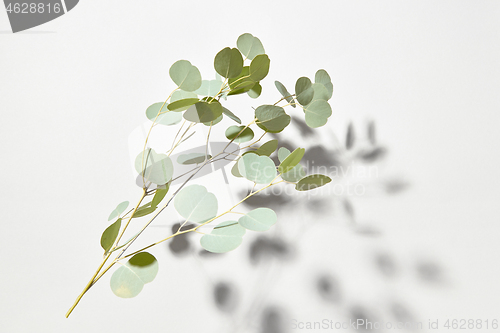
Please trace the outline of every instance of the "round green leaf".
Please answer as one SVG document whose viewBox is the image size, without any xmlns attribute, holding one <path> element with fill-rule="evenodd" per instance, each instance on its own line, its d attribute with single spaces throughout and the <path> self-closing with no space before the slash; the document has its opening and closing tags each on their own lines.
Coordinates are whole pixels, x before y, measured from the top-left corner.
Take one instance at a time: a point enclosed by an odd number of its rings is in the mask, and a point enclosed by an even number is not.
<svg viewBox="0 0 500 333">
<path fill-rule="evenodd" d="M 269 157 L 265 156 L 260 156 L 256 154 L 247 154 L 242 156 L 238 162 L 238 169 L 240 174 L 247 179 L 254 182 L 258 184 L 268 184 L 275 179 L 276 175 L 276 168 L 274 163 Z"/>
<path fill-rule="evenodd" d="M 189 107 L 184 114 L 184 118 L 189 121 L 193 122 L 202 123 L 214 121 L 220 116 L 222 115 L 222 107 L 220 103 L 214 100 L 212 103 L 203 102 L 199 102 Z"/>
<path fill-rule="evenodd" d="M 239 49 L 226 47 L 217 54 L 214 60 L 214 66 L 217 73 L 226 78 L 234 78 L 239 76 L 243 68 L 243 59 Z"/>
<path fill-rule="evenodd" d="M 215 97 L 221 90 L 223 86 L 223 82 L 219 80 L 203 80 L 201 85 L 199 89 L 195 91 L 195 93 L 202 96 Z"/>
<path fill-rule="evenodd" d="M 182 99 L 198 98 L 197 94 L 193 92 L 189 92 L 181 90 L 177 90 L 173 92 L 171 97 L 170 99 L 170 103 L 172 103 Z"/>
<path fill-rule="evenodd" d="M 117 205 L 117 206 L 110 214 L 108 218 L 108 222 L 109 221 L 117 217 L 126 210 L 129 204 L 129 201 L 124 201 Z"/>
<path fill-rule="evenodd" d="M 332 96 L 333 92 L 333 85 L 331 81 L 331 79 L 329 75 L 324 69 L 321 69 L 316 72 L 315 77 L 315 83 L 318 83 L 323 85 L 326 89 L 328 94 L 328 98 L 325 100 L 329 100 Z"/>
<path fill-rule="evenodd" d="M 199 100 L 198 98 L 188 98 L 186 99 L 181 99 L 174 102 L 170 103 L 167 107 L 168 110 L 178 112 L 186 110 L 188 107 L 200 101 Z"/>
<path fill-rule="evenodd" d="M 315 175 L 310 175 L 303 178 L 299 180 L 295 187 L 297 191 L 305 191 L 314 189 L 325 185 L 331 182 L 331 178 L 327 176 L 319 174 L 313 174 Z"/>
<path fill-rule="evenodd" d="M 251 211 L 239 219 L 238 222 L 240 225 L 249 230 L 256 231 L 265 231 L 269 230 L 271 226 L 275 224 L 277 220 L 277 216 L 275 212 L 271 209 L 267 208 L 258 208 Z"/>
<path fill-rule="evenodd" d="M 217 124 L 221 121 L 222 121 L 223 117 L 223 114 L 222 114 L 214 120 L 209 122 L 205 122 L 204 125 L 207 126 L 213 126 Z"/>
<path fill-rule="evenodd" d="M 327 101 L 329 98 L 329 92 L 328 92 L 326 87 L 323 85 L 319 83 L 315 83 L 311 85 L 314 91 L 314 93 L 313 98 L 311 102 L 317 100 L 323 100 Z"/>
<path fill-rule="evenodd" d="M 137 296 L 142 290 L 145 284 L 153 281 L 158 272 L 158 262 L 154 256 L 147 252 L 142 252 L 133 256 L 128 262 L 117 269 L 113 274 L 110 281 L 111 288 L 114 294 L 122 298 L 131 298 Z"/>
<path fill-rule="evenodd" d="M 249 73 L 249 66 L 245 66 L 238 77 L 229 79 L 228 81 L 231 91 L 238 91 L 242 90 L 245 92 L 252 88 L 255 84 L 256 82 L 250 78 Z"/>
<path fill-rule="evenodd" d="M 275 85 L 278 90 L 285 100 L 289 103 L 293 103 L 294 100 L 291 93 L 288 92 L 286 88 L 281 82 L 277 81 L 275 81 Z M 291 105 L 294 109 L 296 106 L 295 104 L 291 104 Z"/>
<path fill-rule="evenodd" d="M 249 33 L 245 33 L 240 36 L 237 41 L 237 47 L 246 58 L 252 60 L 256 56 L 260 54 L 264 54 L 265 52 L 264 48 L 260 40 Z"/>
<path fill-rule="evenodd" d="M 302 77 L 297 80 L 295 87 L 295 92 L 297 101 L 302 105 L 306 105 L 310 103 L 313 98 L 314 94 L 314 91 L 312 87 L 312 84 L 309 78 L 305 77 Z"/>
<path fill-rule="evenodd" d="M 282 161 L 278 168 L 278 171 L 282 174 L 286 173 L 294 168 L 301 160 L 305 152 L 305 149 L 301 148 L 297 148 L 289 155 Z"/>
<path fill-rule="evenodd" d="M 320 127 L 326 124 L 328 120 L 332 113 L 331 107 L 328 102 L 324 100 L 319 99 L 312 102 L 304 108 L 305 115 L 305 119 L 306 123 L 309 127 L 314 128 Z"/>
<path fill-rule="evenodd" d="M 255 84 L 247 93 L 251 98 L 255 98 L 254 99 L 259 97 L 262 91 L 262 87 L 259 83 L 255 83 Z"/>
<path fill-rule="evenodd" d="M 208 192 L 204 186 L 198 185 L 191 185 L 184 188 L 175 196 L 174 203 L 174 207 L 181 216 L 187 220 L 196 223 L 201 223 L 213 218 L 217 215 L 218 204 L 217 199 L 213 193 Z"/>
<path fill-rule="evenodd" d="M 147 108 L 146 113 L 147 118 L 152 121 L 156 119 L 155 123 L 163 125 L 174 125 L 178 123 L 182 120 L 182 115 L 174 112 L 170 112 L 165 104 L 162 108 L 163 102 L 159 102 L 151 105 Z M 159 113 L 161 109 L 161 115 Z"/>
<path fill-rule="evenodd" d="M 268 132 L 274 133 L 278 133 L 282 131 L 289 124 L 291 119 L 290 116 L 285 113 L 284 109 L 278 106 L 270 105 L 263 105 L 258 107 L 255 111 L 255 116 L 258 120 L 257 125 L 264 130 Z"/>
<path fill-rule="evenodd" d="M 236 177 L 240 178 L 244 177 L 240 174 L 238 167 L 238 164 L 239 158 L 238 159 L 231 169 L 231 174 Z"/>
<path fill-rule="evenodd" d="M 222 112 L 231 119 L 238 123 L 239 124 L 241 124 L 241 120 L 229 110 L 227 108 L 223 107 L 223 111 Z"/>
<path fill-rule="evenodd" d="M 173 166 L 172 162 L 168 156 L 164 154 L 157 154 L 153 149 L 149 148 L 143 152 L 139 153 L 135 160 L 135 168 L 139 174 L 143 177 L 145 182 L 151 182 L 158 185 L 163 185 L 172 179 L 173 171 Z"/>
<path fill-rule="evenodd" d="M 191 92 L 197 90 L 201 86 L 202 80 L 199 70 L 188 61 L 186 60 L 179 60 L 173 64 L 170 68 L 169 73 L 171 78 L 177 86 L 181 89 L 185 91 Z"/>
<path fill-rule="evenodd" d="M 254 133 L 252 129 L 248 127 L 242 126 L 231 126 L 226 130 L 225 134 L 227 139 L 232 140 L 234 139 L 234 142 L 240 143 L 242 142 L 246 142 L 252 140 L 254 136 Z"/>
<path fill-rule="evenodd" d="M 100 243 L 106 254 L 109 250 L 110 250 L 114 243 L 117 237 L 121 227 L 121 223 L 122 219 L 120 217 L 119 219 L 108 227 L 102 234 Z"/>
<path fill-rule="evenodd" d="M 278 151 L 278 158 L 280 162 L 283 162 L 285 158 L 289 156 L 291 153 L 288 149 L 284 147 L 280 147 Z"/>
<path fill-rule="evenodd" d="M 208 155 L 208 156 L 203 153 L 189 153 L 187 154 L 182 154 L 178 156 L 177 161 L 180 164 L 188 165 L 189 164 L 197 164 L 205 162 L 206 158 L 210 159 L 212 155 Z"/>
<path fill-rule="evenodd" d="M 270 64 L 270 60 L 268 56 L 264 54 L 260 54 L 262 55 L 257 55 L 252 61 L 249 67 L 249 71 L 250 79 L 256 82 L 260 81 L 266 77 L 269 71 Z"/>
<path fill-rule="evenodd" d="M 223 222 L 215 227 L 210 234 L 207 234 L 201 237 L 200 242 L 201 246 L 206 250 L 210 252 L 217 253 L 224 253 L 236 249 L 242 242 L 242 237 L 245 233 L 245 229 L 239 225 L 237 221 L 227 221 Z"/>
</svg>

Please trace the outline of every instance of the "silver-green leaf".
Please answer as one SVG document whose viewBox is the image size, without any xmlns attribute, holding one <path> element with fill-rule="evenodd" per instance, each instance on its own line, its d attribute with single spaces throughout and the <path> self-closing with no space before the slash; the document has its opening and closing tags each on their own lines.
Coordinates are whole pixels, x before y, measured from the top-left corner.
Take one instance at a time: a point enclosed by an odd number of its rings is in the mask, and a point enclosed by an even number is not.
<svg viewBox="0 0 500 333">
<path fill-rule="evenodd" d="M 122 213 L 125 211 L 129 204 L 129 201 L 124 201 L 117 205 L 117 206 L 110 214 L 108 218 L 108 222 L 109 221 L 117 217 Z"/>
<path fill-rule="evenodd" d="M 152 148 L 148 148 L 143 152 L 139 153 L 135 160 L 135 168 L 139 174 L 143 177 L 145 183 L 147 182 L 151 182 L 158 185 L 164 185 L 172 179 L 173 171 L 173 166 L 172 162 L 168 156 L 164 154 L 157 154 Z"/>
<path fill-rule="evenodd" d="M 275 212 L 271 209 L 267 208 L 258 208 L 251 211 L 239 219 L 238 222 L 240 225 L 249 230 L 256 231 L 265 231 L 269 230 L 271 226 L 275 224 L 277 220 L 277 216 Z"/>
<path fill-rule="evenodd" d="M 184 114 L 185 119 L 192 122 L 203 123 L 214 121 L 222 115 L 222 107 L 220 103 L 216 101 L 212 101 L 211 103 L 203 102 L 199 102 L 189 107 Z"/>
<path fill-rule="evenodd" d="M 201 75 L 197 67 L 193 66 L 189 61 L 185 60 L 179 60 L 173 64 L 170 68 L 169 73 L 171 78 L 177 86 L 181 89 L 185 91 L 191 92 L 197 90 L 201 86 L 202 80 Z"/>
<path fill-rule="evenodd" d="M 210 252 L 217 253 L 223 253 L 228 252 L 237 248 L 242 242 L 242 237 L 245 233 L 245 229 L 239 225 L 237 221 L 227 221 L 221 223 L 214 228 L 210 234 L 206 234 L 200 238 L 200 242 L 201 246 L 206 250 Z"/>
<path fill-rule="evenodd" d="M 141 252 L 131 257 L 131 258 L 128 262 L 118 268 L 111 277 L 110 284 L 112 290 L 115 295 L 122 298 L 131 298 L 137 296 L 142 290 L 145 284 L 152 282 L 158 273 L 158 262 L 154 256 L 147 252 Z"/>
<path fill-rule="evenodd" d="M 274 133 L 278 133 L 288 126 L 291 120 L 290 116 L 285 113 L 284 109 L 278 106 L 270 105 L 260 105 L 255 111 L 255 116 L 258 120 L 257 125 L 264 130 L 268 132 Z"/>
<path fill-rule="evenodd" d="M 214 60 L 214 67 L 217 73 L 226 78 L 234 78 L 239 76 L 243 68 L 243 59 L 239 49 L 226 47 L 217 54 Z"/>
<path fill-rule="evenodd" d="M 238 169 L 240 174 L 247 179 L 258 184 L 268 184 L 274 180 L 276 176 L 276 168 L 274 163 L 269 157 L 265 156 L 260 156 L 256 154 L 246 154 L 239 159 L 238 164 Z"/>
<path fill-rule="evenodd" d="M 162 102 L 152 104 L 152 105 L 147 108 L 146 113 L 147 118 L 151 121 L 155 121 L 155 123 L 168 126 L 170 125 L 174 125 L 178 123 L 182 120 L 182 114 L 169 111 L 167 106 Z"/>
<path fill-rule="evenodd" d="M 297 80 L 295 87 L 295 92 L 297 101 L 302 105 L 306 105 L 310 103 L 313 98 L 314 94 L 314 91 L 312 87 L 312 84 L 309 78 L 305 77 L 302 77 Z"/>
<path fill-rule="evenodd" d="M 246 58 L 252 60 L 256 56 L 260 54 L 264 54 L 265 52 L 264 48 L 260 40 L 256 37 L 249 33 L 245 33 L 240 36 L 237 41 L 237 47 Z"/>
<path fill-rule="evenodd" d="M 254 135 L 254 133 L 252 129 L 248 127 L 242 126 L 237 126 L 233 125 L 235 126 L 231 126 L 226 130 L 225 135 L 227 139 L 232 140 L 237 143 L 240 143 L 249 141 L 253 139 Z"/>
<path fill-rule="evenodd" d="M 314 128 L 320 127 L 326 124 L 328 120 L 332 113 L 331 107 L 328 102 L 324 100 L 319 99 L 315 100 L 305 107 L 304 106 L 305 118 L 306 123 L 309 127 Z"/>
<path fill-rule="evenodd" d="M 218 204 L 217 199 L 213 193 L 208 192 L 204 186 L 198 185 L 191 185 L 184 188 L 175 196 L 174 203 L 175 208 L 180 215 L 188 221 L 196 223 L 201 223 L 214 218 L 217 214 Z"/>
</svg>

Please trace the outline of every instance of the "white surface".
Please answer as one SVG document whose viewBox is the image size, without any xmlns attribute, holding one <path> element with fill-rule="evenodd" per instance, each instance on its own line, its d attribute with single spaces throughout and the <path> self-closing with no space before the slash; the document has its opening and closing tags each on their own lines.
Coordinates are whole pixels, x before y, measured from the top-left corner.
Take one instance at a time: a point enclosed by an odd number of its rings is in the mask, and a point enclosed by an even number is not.
<svg viewBox="0 0 500 333">
<path fill-rule="evenodd" d="M 0 33 L 0 139 L 3 157 L 0 195 L 2 211 L 0 242 L 2 258 L 0 320 L 4 332 L 100 332 L 115 329 L 126 332 L 162 329 L 171 332 L 219 331 L 226 321 L 211 304 L 206 275 L 242 275 L 245 267 L 231 272 L 230 266 L 245 254 L 243 249 L 219 261 L 203 263 L 203 269 L 193 260 L 179 260 L 159 249 L 155 253 L 160 259 L 160 275 L 137 299 L 123 300 L 112 295 L 106 278 L 86 296 L 68 321 L 63 316 L 93 272 L 101 255 L 99 239 L 109 213 L 122 200 L 134 201 L 140 194 L 130 174 L 128 135 L 145 120 L 145 107 L 166 97 L 174 87 L 168 76 L 169 66 L 178 59 L 189 59 L 208 78 L 213 78 L 212 57 L 225 46 L 234 45 L 240 33 L 250 32 L 261 39 L 272 61 L 270 74 L 263 85 L 265 93 L 253 106 L 277 99 L 273 83 L 277 78 L 292 90 L 294 79 L 304 75 L 311 77 L 318 68 L 326 68 L 334 82 L 333 113 L 328 126 L 342 137 L 349 119 L 361 126 L 368 117 L 377 120 L 379 139 L 390 147 L 389 167 L 411 181 L 413 187 L 401 196 L 382 200 L 362 200 L 358 207 L 362 219 L 373 220 L 385 233 L 376 242 L 353 236 L 344 225 L 311 226 L 300 244 L 300 263 L 285 267 L 287 277 L 269 297 L 292 307 L 293 316 L 303 321 L 323 318 L 330 310 L 319 306 L 311 291 L 292 289 L 308 280 L 307 272 L 327 266 L 339 274 L 350 297 L 370 305 L 392 298 L 405 298 L 423 322 L 429 319 L 499 319 L 500 301 L 498 254 L 500 178 L 498 172 L 500 61 L 500 3 L 496 1 L 259 1 L 239 3 L 228 1 L 171 2 L 163 1 L 135 2 L 85 0 L 65 16 L 21 34 Z M 367 257 L 381 248 L 397 253 L 404 273 L 388 292 L 381 291 Z M 421 257 L 435 260 L 444 266 L 449 283 L 440 289 L 419 285 L 411 274 L 412 262 Z M 0 31 L 10 31 L 5 11 L 0 9 Z"/>
</svg>

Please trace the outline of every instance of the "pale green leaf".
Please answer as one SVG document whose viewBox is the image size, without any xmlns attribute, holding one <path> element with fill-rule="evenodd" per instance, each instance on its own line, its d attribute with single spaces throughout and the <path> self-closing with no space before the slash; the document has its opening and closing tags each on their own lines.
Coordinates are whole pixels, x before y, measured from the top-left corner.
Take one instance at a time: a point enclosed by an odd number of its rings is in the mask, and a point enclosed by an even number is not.
<svg viewBox="0 0 500 333">
<path fill-rule="evenodd" d="M 306 174 L 304 170 L 304 168 L 301 164 L 297 164 L 294 168 L 287 172 L 281 175 L 282 179 L 288 182 L 295 183 L 306 176 Z"/>
<path fill-rule="evenodd" d="M 172 162 L 168 156 L 164 154 L 157 154 L 153 149 L 149 148 L 143 152 L 139 153 L 135 160 L 135 168 L 140 175 L 144 178 L 144 182 L 151 182 L 158 185 L 163 185 L 172 179 L 173 171 L 173 166 Z"/>
<path fill-rule="evenodd" d="M 252 140 L 254 136 L 254 133 L 252 129 L 248 127 L 242 126 L 231 126 L 226 130 L 225 135 L 227 139 L 232 140 L 237 143 L 246 142 Z"/>
<path fill-rule="evenodd" d="M 299 191 L 305 191 L 314 189 L 325 185 L 331 182 L 331 178 L 327 176 L 319 174 L 313 174 L 300 179 L 295 188 Z"/>
<path fill-rule="evenodd" d="M 147 252 L 141 252 L 131 257 L 131 259 L 126 263 L 118 268 L 111 277 L 110 284 L 113 293 L 119 297 L 124 298 L 131 298 L 137 296 L 142 290 L 145 284 L 153 281 L 158 272 L 158 262 L 154 256 Z"/>
<path fill-rule="evenodd" d="M 202 80 L 201 75 L 197 67 L 193 66 L 189 61 L 185 60 L 179 60 L 173 64 L 170 68 L 169 73 L 171 78 L 178 87 L 183 90 L 191 92 L 197 90 L 201 85 Z"/>
<path fill-rule="evenodd" d="M 250 79 L 256 82 L 260 81 L 266 77 L 269 71 L 270 64 L 270 60 L 268 56 L 264 54 L 260 54 L 262 55 L 257 55 L 252 61 L 249 67 L 249 71 Z"/>
<path fill-rule="evenodd" d="M 324 100 L 319 99 L 312 102 L 304 108 L 305 115 L 305 119 L 306 123 L 309 127 L 314 128 L 320 127 L 326 124 L 328 120 L 332 113 L 331 107 L 328 102 Z"/>
<path fill-rule="evenodd" d="M 311 85 L 314 91 L 314 93 L 313 98 L 309 104 L 313 101 L 318 100 L 323 100 L 327 101 L 329 98 L 329 93 L 325 87 L 325 86 L 319 83 L 315 83 Z"/>
<path fill-rule="evenodd" d="M 170 103 L 183 99 L 198 98 L 197 94 L 193 92 L 189 92 L 181 90 L 177 90 L 173 92 L 171 97 L 170 99 Z"/>
<path fill-rule="evenodd" d="M 282 174 L 286 173 L 294 168 L 301 160 L 305 152 L 305 149 L 301 148 L 297 148 L 289 155 L 282 161 L 278 168 L 278 173 Z"/>
<path fill-rule="evenodd" d="M 221 122 L 223 118 L 223 114 L 222 114 L 216 118 L 216 119 L 212 121 L 202 123 L 206 126 L 214 126 L 220 122 Z"/>
<path fill-rule="evenodd" d="M 217 73 L 226 78 L 234 78 L 239 76 L 243 68 L 243 59 L 239 49 L 226 47 L 217 54 L 214 60 L 214 67 Z"/>
<path fill-rule="evenodd" d="M 247 179 L 258 184 L 268 184 L 275 179 L 276 175 L 276 168 L 274 163 L 269 157 L 265 156 L 260 156 L 256 154 L 247 154 L 242 156 L 238 162 L 238 169 L 241 175 Z"/>
<path fill-rule="evenodd" d="M 227 221 L 219 224 L 212 230 L 210 234 L 206 234 L 200 238 L 200 242 L 201 246 L 206 250 L 210 252 L 217 253 L 224 253 L 236 249 L 242 242 L 242 237 L 245 233 L 245 229 L 241 226 L 235 221 Z"/>
<path fill-rule="evenodd" d="M 280 162 L 284 162 L 282 161 L 291 154 L 291 153 L 288 149 L 284 147 L 280 147 L 278 151 L 278 158 Z"/>
<path fill-rule="evenodd" d="M 265 53 L 264 47 L 259 39 L 251 34 L 247 33 L 240 35 L 237 41 L 237 47 L 246 58 L 252 60 L 256 56 Z"/>
<path fill-rule="evenodd" d="M 167 105 L 161 102 L 150 105 L 147 109 L 146 114 L 147 118 L 152 121 L 155 121 L 155 123 L 163 125 L 174 125 L 178 123 L 182 120 L 182 114 L 177 113 L 173 112 L 169 112 Z"/>
<path fill-rule="evenodd" d="M 221 90 L 223 86 L 223 82 L 219 80 L 203 80 L 202 83 L 201 87 L 197 90 L 196 89 L 195 93 L 202 96 L 215 97 Z"/>
<path fill-rule="evenodd" d="M 109 221 L 117 217 L 126 210 L 129 204 L 129 201 L 124 201 L 117 205 L 117 206 L 110 214 L 108 218 L 108 222 Z"/>
<path fill-rule="evenodd" d="M 238 221 L 240 225 L 249 230 L 256 231 L 266 231 L 277 222 L 277 216 L 275 212 L 271 209 L 267 208 L 258 208 L 251 211 L 245 215 L 241 217 Z"/>
<path fill-rule="evenodd" d="M 309 78 L 305 77 L 302 77 L 297 80 L 295 87 L 295 92 L 297 101 L 302 105 L 306 105 L 310 103 L 313 98 L 314 94 L 314 91 L 312 87 L 312 84 Z"/>
<path fill-rule="evenodd" d="M 332 96 L 333 92 L 333 85 L 331 81 L 331 79 L 329 75 L 324 69 L 321 69 L 316 72 L 315 77 L 315 83 L 317 83 L 322 84 L 326 89 L 328 98 L 325 100 L 329 100 Z"/>
<path fill-rule="evenodd" d="M 213 193 L 208 192 L 204 186 L 198 185 L 191 185 L 184 188 L 175 196 L 174 203 L 174 207 L 181 216 L 187 220 L 196 223 L 202 223 L 216 216 L 217 214 L 218 204 L 217 199 Z"/>
<path fill-rule="evenodd" d="M 189 107 L 184 114 L 184 118 L 189 121 L 193 122 L 202 123 L 213 121 L 217 119 L 218 117 L 222 115 L 222 107 L 220 103 L 214 100 L 212 103 L 203 102 L 199 102 Z"/>
<path fill-rule="evenodd" d="M 121 227 L 121 223 L 122 219 L 120 217 L 119 219 L 108 227 L 103 233 L 100 240 L 101 246 L 104 250 L 106 254 L 109 250 L 110 250 L 114 243 L 117 237 Z"/>
<path fill-rule="evenodd" d="M 274 133 L 278 133 L 282 131 L 289 124 L 291 119 L 290 116 L 285 113 L 284 109 L 278 106 L 270 105 L 263 105 L 258 107 L 255 111 L 255 116 L 258 120 L 257 125 L 264 130 L 268 132 Z"/>
</svg>

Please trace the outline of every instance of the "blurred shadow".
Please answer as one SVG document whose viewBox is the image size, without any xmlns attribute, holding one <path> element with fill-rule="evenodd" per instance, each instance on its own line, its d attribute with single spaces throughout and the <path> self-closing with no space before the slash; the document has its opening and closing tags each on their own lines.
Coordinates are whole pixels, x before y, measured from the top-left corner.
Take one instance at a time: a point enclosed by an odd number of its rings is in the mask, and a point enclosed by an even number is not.
<svg viewBox="0 0 500 333">
<path fill-rule="evenodd" d="M 424 282 L 429 283 L 439 284 L 444 282 L 444 274 L 442 268 L 436 263 L 428 261 L 421 261 L 416 263 L 416 268 L 418 277 Z"/>
<path fill-rule="evenodd" d="M 188 237 L 189 233 L 185 233 L 187 234 L 182 234 L 175 237 L 167 244 L 172 254 L 176 256 L 182 256 L 191 253 L 191 243 Z M 172 233 L 176 233 L 181 225 L 180 223 L 177 223 L 172 226 Z M 181 228 L 181 231 L 189 229 L 194 227 L 195 225 L 191 224 L 187 224 Z"/>
<path fill-rule="evenodd" d="M 287 317 L 282 309 L 272 306 L 274 307 L 268 307 L 263 310 L 261 320 L 261 326 L 260 333 L 281 333 L 288 332 Z"/>
<path fill-rule="evenodd" d="M 266 207 L 279 209 L 284 205 L 292 201 L 291 197 L 287 196 L 274 194 L 273 193 L 265 194 L 261 193 L 254 195 L 246 200 L 245 200 L 243 204 L 252 208 Z M 240 197 L 244 197 L 248 194 L 246 193 L 239 193 Z"/>
<path fill-rule="evenodd" d="M 385 253 L 380 253 L 375 256 L 375 262 L 376 266 L 381 273 L 385 276 L 388 277 L 392 277 L 396 275 L 397 271 L 397 269 L 396 264 L 393 259 L 389 254 Z"/>
<path fill-rule="evenodd" d="M 317 136 L 316 132 L 303 121 L 300 119 L 296 117 L 292 117 L 292 124 L 293 124 L 299 129 L 301 137 L 305 138 L 313 136 Z"/>
<path fill-rule="evenodd" d="M 218 282 L 214 287 L 213 294 L 215 303 L 217 307 L 220 311 L 228 313 L 233 312 L 236 308 L 238 302 L 238 298 L 237 291 L 234 285 L 226 282 Z"/>
<path fill-rule="evenodd" d="M 378 322 L 372 316 L 367 309 L 361 306 L 357 305 L 351 308 L 349 312 L 352 320 L 353 321 L 360 324 L 361 320 L 366 324 L 358 325 L 356 327 L 358 332 L 359 331 L 372 331 L 376 330 L 372 326 L 368 325 L 368 323 L 372 323 Z"/>
<path fill-rule="evenodd" d="M 281 260 L 290 260 L 293 256 L 291 247 L 280 238 L 273 238 L 266 236 L 260 236 L 254 239 L 250 245 L 249 257 L 252 264 L 259 264 L 263 259 L 277 258 Z"/>
<path fill-rule="evenodd" d="M 316 287 L 320 295 L 325 301 L 333 303 L 339 303 L 341 300 L 341 291 L 339 285 L 339 281 L 335 278 L 328 274 L 323 274 L 318 277 L 316 283 Z"/>
</svg>

